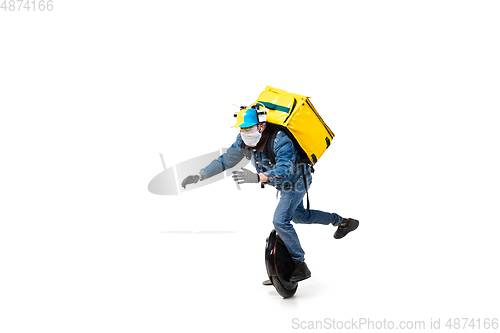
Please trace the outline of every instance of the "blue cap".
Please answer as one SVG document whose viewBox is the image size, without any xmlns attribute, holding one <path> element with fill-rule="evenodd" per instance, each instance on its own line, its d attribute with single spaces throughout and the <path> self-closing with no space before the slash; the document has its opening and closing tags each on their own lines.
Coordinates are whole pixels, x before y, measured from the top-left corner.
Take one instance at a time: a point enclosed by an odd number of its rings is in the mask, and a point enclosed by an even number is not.
<svg viewBox="0 0 500 333">
<path fill-rule="evenodd" d="M 231 127 L 249 127 L 258 124 L 258 120 L 257 111 L 254 109 L 250 108 L 248 109 L 244 109 L 240 111 L 239 112 L 237 116 L 237 123 Z"/>
</svg>

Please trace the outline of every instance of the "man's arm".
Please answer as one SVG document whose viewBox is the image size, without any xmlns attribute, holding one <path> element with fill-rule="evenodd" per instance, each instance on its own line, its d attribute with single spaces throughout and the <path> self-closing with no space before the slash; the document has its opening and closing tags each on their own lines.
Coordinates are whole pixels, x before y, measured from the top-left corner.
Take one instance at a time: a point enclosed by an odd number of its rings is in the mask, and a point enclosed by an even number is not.
<svg viewBox="0 0 500 333">
<path fill-rule="evenodd" d="M 295 154 L 295 148 L 291 139 L 283 132 L 279 132 L 275 139 L 274 146 L 276 166 L 274 170 L 267 171 L 262 174 L 264 182 L 278 180 L 282 182 L 289 180 L 292 176 L 294 172 L 294 166 L 296 157 Z"/>
<path fill-rule="evenodd" d="M 212 161 L 209 165 L 199 171 L 198 177 L 199 175 L 199 180 L 203 180 L 211 177 L 233 167 L 241 161 L 245 156 L 245 155 L 241 147 L 242 141 L 241 135 L 239 133 L 235 142 L 231 146 L 226 153 L 222 154 L 218 159 Z"/>
</svg>

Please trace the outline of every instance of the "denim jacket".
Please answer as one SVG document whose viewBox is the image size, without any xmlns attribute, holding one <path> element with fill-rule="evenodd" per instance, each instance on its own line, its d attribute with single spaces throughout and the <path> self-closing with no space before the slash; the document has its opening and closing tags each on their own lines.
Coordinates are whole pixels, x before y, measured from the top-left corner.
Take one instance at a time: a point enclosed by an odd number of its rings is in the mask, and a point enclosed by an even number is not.
<svg viewBox="0 0 500 333">
<path fill-rule="evenodd" d="M 283 188 L 291 186 L 298 181 L 302 181 L 302 169 L 299 163 L 300 157 L 298 152 L 295 148 L 293 142 L 284 131 L 278 131 L 275 137 L 274 142 L 275 164 L 271 164 L 266 148 L 261 152 L 253 148 L 242 149 L 243 145 L 241 134 L 238 134 L 236 140 L 231 146 L 225 154 L 221 155 L 218 159 L 213 161 L 207 166 L 200 170 L 201 180 L 206 179 L 234 166 L 244 158 L 251 158 L 251 162 L 257 171 L 257 173 L 262 173 L 269 179 L 265 184 L 273 186 L 279 190 Z M 304 164 L 304 170 L 309 186 L 312 180 L 310 166 Z"/>
</svg>

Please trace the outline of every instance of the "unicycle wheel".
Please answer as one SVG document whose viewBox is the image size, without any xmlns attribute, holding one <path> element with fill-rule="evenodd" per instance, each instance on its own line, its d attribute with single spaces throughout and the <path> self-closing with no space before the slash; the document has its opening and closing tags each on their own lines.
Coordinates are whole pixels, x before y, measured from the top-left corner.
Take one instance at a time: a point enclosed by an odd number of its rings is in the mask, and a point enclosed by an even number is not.
<svg viewBox="0 0 500 333">
<path fill-rule="evenodd" d="M 279 295 L 283 297 L 283 298 L 287 298 L 291 297 L 296 293 L 298 286 L 298 284 L 295 285 L 295 288 L 291 289 L 288 289 L 283 286 L 277 277 L 270 277 L 270 279 Z"/>
<path fill-rule="evenodd" d="M 294 263 L 283 242 L 276 233 L 276 231 L 272 230 L 271 234 L 266 240 L 266 249 L 265 256 L 266 268 L 269 279 L 272 283 L 279 295 L 280 295 L 284 298 L 288 298 L 293 296 L 297 290 L 298 284 L 297 282 L 291 282 L 289 279 L 294 267 Z"/>
</svg>

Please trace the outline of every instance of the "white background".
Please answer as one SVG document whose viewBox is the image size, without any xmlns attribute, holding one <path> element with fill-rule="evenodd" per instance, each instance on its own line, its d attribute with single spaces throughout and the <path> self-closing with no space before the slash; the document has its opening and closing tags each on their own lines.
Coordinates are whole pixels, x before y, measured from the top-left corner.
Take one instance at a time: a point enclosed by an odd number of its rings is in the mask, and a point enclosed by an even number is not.
<svg viewBox="0 0 500 333">
<path fill-rule="evenodd" d="M 293 332 L 292 320 L 319 321 L 324 319 L 425 320 L 440 318 L 443 331 L 446 318 L 499 318 L 499 171 L 500 5 L 494 1 L 75 1 L 55 1 L 53 12 L 0 12 L 0 160 L 0 332 Z M 308 96 L 336 135 L 329 150 L 318 163 L 310 193 L 311 207 L 360 219 L 360 229 L 341 240 L 333 240 L 334 227 L 296 225 L 313 278 L 300 283 L 296 296 L 284 301 L 272 287 L 265 287 L 264 243 L 273 226 L 271 218 L 277 201 L 273 190 L 245 184 L 238 192 L 230 178 L 178 196 L 160 196 L 147 192 L 148 182 L 163 170 L 158 153 L 163 153 L 167 167 L 231 144 L 236 136 L 232 104 L 244 105 L 253 102 L 267 85 Z"/>
</svg>

